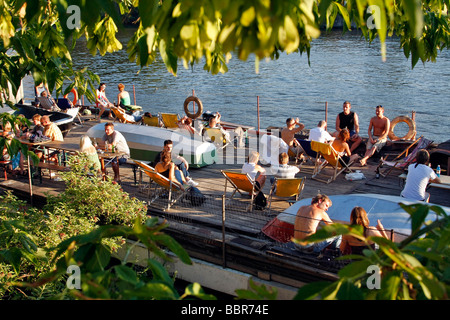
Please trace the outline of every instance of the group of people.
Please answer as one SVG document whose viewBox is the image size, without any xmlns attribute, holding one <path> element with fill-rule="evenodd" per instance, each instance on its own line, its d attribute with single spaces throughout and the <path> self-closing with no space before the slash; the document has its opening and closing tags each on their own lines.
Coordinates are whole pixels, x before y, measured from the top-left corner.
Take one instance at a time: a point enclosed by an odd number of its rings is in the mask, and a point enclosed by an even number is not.
<svg viewBox="0 0 450 320">
<path fill-rule="evenodd" d="M 300 207 L 296 215 L 294 227 L 294 238 L 293 243 L 295 248 L 302 252 L 309 252 L 317 254 L 321 254 L 325 248 L 339 251 L 344 254 L 362 254 L 363 250 L 369 247 L 374 248 L 374 243 L 370 241 L 366 243 L 350 235 L 336 236 L 317 242 L 309 242 L 303 241 L 308 237 L 316 233 L 320 223 L 328 225 L 334 223 L 327 213 L 327 210 L 332 206 L 332 202 L 330 198 L 323 194 L 318 194 L 311 200 L 311 204 Z M 377 220 L 376 228 L 371 226 L 365 209 L 359 206 L 353 208 L 350 214 L 350 225 L 354 226 L 358 225 L 363 227 L 363 235 L 366 237 L 382 237 L 388 239 L 388 236 L 380 220 Z"/>
<path fill-rule="evenodd" d="M 368 139 L 365 154 L 361 158 L 355 151 L 363 140 L 359 134 L 360 127 L 358 114 L 351 110 L 351 103 L 346 100 L 343 104 L 343 111 L 337 115 L 335 125 L 335 130 L 331 135 L 327 130 L 327 123 L 323 120 L 318 123 L 317 127 L 310 130 L 309 136 L 309 140 L 325 143 L 330 143 L 333 147 L 341 156 L 346 163 L 353 162 L 359 159 L 360 165 L 367 166 L 367 160 L 374 155 L 376 151 L 380 151 L 386 144 L 388 135 L 390 128 L 390 121 L 384 114 L 384 107 L 380 105 L 375 108 L 375 116 L 370 119 L 368 131 Z M 298 118 L 288 118 L 286 121 L 286 127 L 281 130 L 281 137 L 288 146 L 290 151 L 296 155 L 300 153 L 300 147 L 295 137 L 296 134 L 305 128 L 304 124 L 300 123 Z"/>
</svg>

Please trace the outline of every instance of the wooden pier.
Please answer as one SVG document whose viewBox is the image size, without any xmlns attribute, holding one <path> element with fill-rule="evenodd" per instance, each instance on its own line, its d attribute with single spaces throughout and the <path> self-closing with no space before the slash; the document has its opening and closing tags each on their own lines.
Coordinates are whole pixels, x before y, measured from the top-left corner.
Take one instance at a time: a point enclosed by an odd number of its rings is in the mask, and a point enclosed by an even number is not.
<svg viewBox="0 0 450 320">
<path fill-rule="evenodd" d="M 168 221 L 169 227 L 165 231 L 175 238 L 188 252 L 193 259 L 215 265 L 219 271 L 225 269 L 243 273 L 272 284 L 277 284 L 297 288 L 308 282 L 316 280 L 333 280 L 337 278 L 336 273 L 343 264 L 326 258 L 320 261 L 311 256 L 293 253 L 289 249 L 267 237 L 261 231 L 262 227 L 278 213 L 288 207 L 287 202 L 273 202 L 270 216 L 267 210 L 248 212 L 249 197 L 237 195 L 232 201 L 227 201 L 232 189 L 224 193 L 225 179 L 220 170 L 241 169 L 243 159 L 239 159 L 233 164 L 213 164 L 202 168 L 189 170 L 192 178 L 199 183 L 198 187 L 207 198 L 202 205 L 193 208 L 188 201 L 179 201 L 167 211 L 156 203 L 149 206 L 149 215 L 157 216 Z M 313 164 L 307 162 L 301 166 L 301 171 L 297 176 L 306 177 L 306 183 L 301 198 L 309 198 L 315 196 L 318 192 L 328 195 L 359 193 L 372 193 L 386 195 L 399 195 L 402 189 L 403 180 L 394 174 L 387 177 L 376 178 L 375 171 L 379 160 L 375 157 L 370 159 L 366 167 L 355 165 L 353 169 L 361 170 L 366 179 L 355 181 L 347 181 L 343 172 L 336 180 L 328 184 L 311 179 Z M 143 201 L 148 201 L 148 189 L 144 187 L 150 181 L 144 174 L 140 184 L 140 174 L 131 163 L 120 167 L 120 171 L 123 191 Z M 40 184 L 36 178 L 33 187 L 33 204 L 38 206 L 45 203 L 47 193 L 58 193 L 64 190 L 64 182 L 45 176 Z M 0 186 L 4 189 L 9 189 L 23 199 L 30 199 L 28 177 L 9 178 L 0 180 Z M 99 123 L 83 116 L 83 122 L 71 130 L 65 139 L 67 143 L 78 144 L 81 136 L 93 125 Z M 447 191 L 434 188 L 430 190 L 432 202 L 449 207 L 450 202 Z M 209 286 L 203 274 L 197 274 L 198 279 L 183 279 L 190 281 L 196 281 L 203 285 Z M 268 196 L 270 188 L 270 183 L 268 178 L 263 190 Z M 109 174 L 112 175 L 112 169 L 108 168 Z M 203 275 L 206 283 L 201 282 Z"/>
</svg>

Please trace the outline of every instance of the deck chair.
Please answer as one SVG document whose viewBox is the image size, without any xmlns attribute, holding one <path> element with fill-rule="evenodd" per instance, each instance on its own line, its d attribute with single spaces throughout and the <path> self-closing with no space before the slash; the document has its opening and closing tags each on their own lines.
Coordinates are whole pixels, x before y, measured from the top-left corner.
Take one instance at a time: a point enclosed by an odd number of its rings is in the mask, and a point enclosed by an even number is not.
<svg viewBox="0 0 450 320">
<path fill-rule="evenodd" d="M 388 155 L 380 159 L 380 162 L 377 168 L 379 172 L 381 176 L 385 177 L 389 175 L 393 170 L 400 170 L 402 173 L 411 163 L 415 163 L 417 152 L 422 149 L 426 149 L 433 141 L 425 138 L 422 136 L 417 139 L 400 154 L 391 161 L 387 161 Z M 383 166 L 387 166 L 388 168 L 382 172 L 379 169 Z"/>
<path fill-rule="evenodd" d="M 168 196 L 167 207 L 163 210 L 169 210 L 171 206 L 179 200 L 184 198 L 190 188 L 186 187 L 183 191 L 181 184 L 177 182 L 171 181 L 167 178 L 159 173 L 152 167 L 140 161 L 133 160 L 141 169 L 142 171 L 150 177 L 150 182 L 154 182 L 161 187 L 162 187 L 168 191 Z M 160 194 L 156 192 L 156 197 L 150 200 L 150 187 L 149 190 L 149 205 L 155 201 L 159 198 Z M 174 194 L 178 194 L 175 197 Z"/>
<path fill-rule="evenodd" d="M 275 180 L 270 191 L 268 200 L 269 204 L 269 213 L 270 215 L 272 201 L 276 200 L 287 201 L 290 206 L 299 199 L 304 188 L 305 184 L 305 177 L 302 178 L 275 178 Z"/>
<path fill-rule="evenodd" d="M 311 149 L 317 153 L 316 160 L 320 156 L 325 160 L 320 163 L 316 161 L 314 170 L 314 174 L 312 175 L 312 179 L 327 183 L 327 184 L 335 180 L 343 171 L 347 170 L 351 172 L 353 171 L 350 168 L 353 162 L 346 164 L 342 159 L 338 152 L 329 144 L 315 141 L 311 141 Z M 329 176 L 328 180 L 325 180 L 318 178 L 319 174 L 323 174 L 324 176 L 323 169 L 328 166 L 332 166 L 333 170 L 332 174 Z"/>
<path fill-rule="evenodd" d="M 178 128 L 178 114 L 175 114 L 161 113 L 161 118 L 163 123 L 166 128 Z"/>
<path fill-rule="evenodd" d="M 304 153 L 307 158 L 314 164 L 317 157 L 317 152 L 313 151 L 311 148 L 311 141 L 307 140 L 300 139 L 296 140 L 299 142 L 300 146 Z"/>
<path fill-rule="evenodd" d="M 227 145 L 231 143 L 231 142 L 227 137 L 227 136 L 223 134 L 219 128 L 204 128 L 203 135 L 204 141 L 207 141 L 212 143 L 219 149 L 225 148 Z"/>
<path fill-rule="evenodd" d="M 126 114 L 125 111 L 123 111 L 116 107 L 112 107 L 111 109 L 113 113 L 116 118 L 117 119 L 122 123 L 127 123 L 136 124 L 137 122 L 126 117 L 125 114 Z"/>
<path fill-rule="evenodd" d="M 144 125 L 157 127 L 161 127 L 160 122 L 160 121 L 159 117 L 155 116 L 150 117 L 146 116 L 143 116 L 142 121 Z"/>
<path fill-rule="evenodd" d="M 48 110 L 55 111 L 61 111 L 61 110 L 51 98 L 47 97 L 38 97 L 39 104 L 41 108 Z"/>
<path fill-rule="evenodd" d="M 255 199 L 255 194 L 257 190 L 257 186 L 256 184 L 247 173 L 243 173 L 239 172 L 221 170 L 221 172 L 224 176 L 226 180 L 225 181 L 224 195 L 226 199 L 227 186 L 228 182 L 234 189 L 229 199 L 227 200 L 231 200 L 238 191 L 242 195 L 242 191 L 247 192 L 251 194 L 250 210 L 247 211 L 253 211 L 253 203 Z"/>
</svg>

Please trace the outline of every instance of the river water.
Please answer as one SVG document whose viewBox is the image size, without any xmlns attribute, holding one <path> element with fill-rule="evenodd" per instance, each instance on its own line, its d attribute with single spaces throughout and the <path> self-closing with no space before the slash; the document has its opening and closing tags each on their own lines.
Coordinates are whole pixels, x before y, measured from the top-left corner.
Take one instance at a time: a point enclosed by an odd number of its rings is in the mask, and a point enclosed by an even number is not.
<svg viewBox="0 0 450 320">
<path fill-rule="evenodd" d="M 107 85 L 106 94 L 111 102 L 117 100 L 117 83 L 123 83 L 133 98 L 133 84 L 135 93 L 136 104 L 153 113 L 164 112 L 184 113 L 183 106 L 184 100 L 193 93 L 202 101 L 205 111 L 220 111 L 224 120 L 258 127 L 258 96 L 260 113 L 259 120 L 261 130 L 270 126 L 283 126 L 287 117 L 298 117 L 310 129 L 327 116 L 330 131 L 334 130 L 334 122 L 337 114 L 342 111 L 342 105 L 345 100 L 351 101 L 352 108 L 359 116 L 362 136 L 366 136 L 370 118 L 375 115 L 375 106 L 382 104 L 385 109 L 385 115 L 391 119 L 401 115 L 411 116 L 412 111 L 416 112 L 417 133 L 440 143 L 450 139 L 447 127 L 450 122 L 448 95 L 450 79 L 450 51 L 441 51 L 436 63 L 429 62 L 424 65 L 420 62 L 412 69 L 410 60 L 405 57 L 397 39 L 387 39 L 387 60 L 382 62 L 378 40 L 369 45 L 357 31 L 344 34 L 340 31 L 333 31 L 313 41 L 309 66 L 306 54 L 282 54 L 278 60 L 265 60 L 260 62 L 259 73 L 255 72 L 254 58 L 250 57 L 248 61 L 240 61 L 235 54 L 229 63 L 229 71 L 224 74 L 212 75 L 204 70 L 201 63 L 187 70 L 180 61 L 176 78 L 168 72 L 160 58 L 142 70 L 133 62 L 129 62 L 125 46 L 133 30 L 121 31 L 118 38 L 125 48 L 120 52 L 92 57 L 81 41 L 75 48 L 73 59 L 76 67 L 89 66 Z M 395 135 L 401 136 L 408 131 L 406 124 L 402 123 L 395 128 Z M 324 114 L 327 101 L 328 113 Z"/>
</svg>

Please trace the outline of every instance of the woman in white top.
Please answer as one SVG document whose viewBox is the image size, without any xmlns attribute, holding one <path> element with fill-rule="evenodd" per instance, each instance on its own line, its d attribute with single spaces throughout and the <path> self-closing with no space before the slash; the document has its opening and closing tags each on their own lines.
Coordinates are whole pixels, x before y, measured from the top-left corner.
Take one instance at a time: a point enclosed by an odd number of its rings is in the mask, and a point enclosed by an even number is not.
<svg viewBox="0 0 450 320">
<path fill-rule="evenodd" d="M 105 93 L 106 85 L 105 83 L 100 83 L 100 84 L 96 92 L 97 95 L 96 106 L 100 109 L 99 116 L 98 120 L 100 120 L 103 113 L 104 113 L 105 109 L 106 108 L 110 108 L 114 106 L 107 98 Z M 110 111 L 109 118 L 110 119 L 114 119 Z"/>
<path fill-rule="evenodd" d="M 243 167 L 241 172 L 249 174 L 249 175 L 253 181 L 255 181 L 259 183 L 259 188 L 262 189 L 264 185 L 266 180 L 266 176 L 265 174 L 266 170 L 264 168 L 257 164 L 259 160 L 259 153 L 255 151 L 252 151 L 249 156 L 248 162 L 244 163 Z"/>
<path fill-rule="evenodd" d="M 401 193 L 402 198 L 403 197 L 422 201 L 429 202 L 430 194 L 425 191 L 427 186 L 429 182 L 440 183 L 440 180 L 432 169 L 428 165 L 429 159 L 430 157 L 428 151 L 423 149 L 418 151 L 416 158 L 416 163 L 410 164 L 408 167 L 408 172 L 404 189 Z"/>
</svg>

